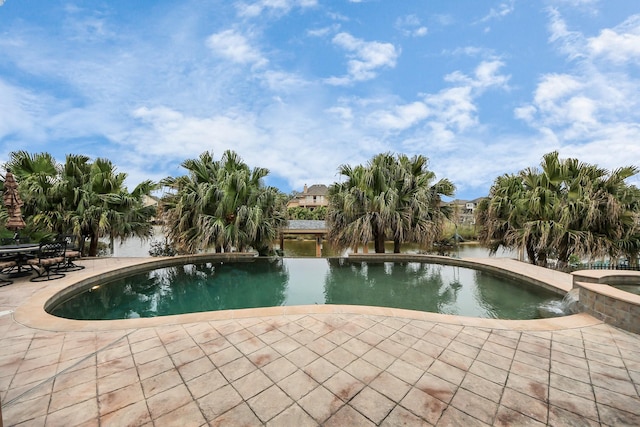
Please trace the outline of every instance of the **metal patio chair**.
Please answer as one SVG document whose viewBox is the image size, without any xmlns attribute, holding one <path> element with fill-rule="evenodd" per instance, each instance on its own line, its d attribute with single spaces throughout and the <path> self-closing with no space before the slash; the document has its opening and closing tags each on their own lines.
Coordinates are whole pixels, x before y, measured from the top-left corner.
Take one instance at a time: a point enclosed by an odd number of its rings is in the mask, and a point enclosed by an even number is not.
<svg viewBox="0 0 640 427">
<path fill-rule="evenodd" d="M 6 274 L 10 273 L 13 269 L 17 267 L 18 265 L 14 257 L 7 256 L 0 256 L 0 274 Z M 0 286 L 4 286 L 9 285 L 14 281 L 0 277 Z"/>
<path fill-rule="evenodd" d="M 36 271 L 38 275 L 29 280 L 34 282 L 58 279 L 63 277 L 66 275 L 57 271 L 65 262 L 65 258 L 64 254 L 66 246 L 66 242 L 56 242 L 40 243 L 39 249 L 36 258 L 27 260 L 27 264 L 31 265 Z"/>
<path fill-rule="evenodd" d="M 65 247 L 64 257 L 65 259 L 64 264 L 56 269 L 59 271 L 63 271 L 67 272 L 80 270 L 85 268 L 85 266 L 75 264 L 74 261 L 81 258 L 82 254 L 79 247 L 78 242 L 77 236 L 73 235 L 63 235 L 58 237 L 57 241 L 64 242 L 66 246 Z"/>
</svg>

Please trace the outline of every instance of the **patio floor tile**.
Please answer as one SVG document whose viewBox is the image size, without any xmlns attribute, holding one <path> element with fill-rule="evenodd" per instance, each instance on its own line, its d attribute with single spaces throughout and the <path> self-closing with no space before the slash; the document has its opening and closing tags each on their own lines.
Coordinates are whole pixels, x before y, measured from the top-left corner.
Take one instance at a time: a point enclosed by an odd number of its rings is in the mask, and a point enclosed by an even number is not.
<svg viewBox="0 0 640 427">
<path fill-rule="evenodd" d="M 186 382 L 186 384 L 194 398 L 197 399 L 228 384 L 227 380 L 222 375 L 218 370 L 212 370 L 190 380 Z"/>
<path fill-rule="evenodd" d="M 247 403 L 262 422 L 265 423 L 294 403 L 292 399 L 287 396 L 281 389 L 274 385 L 246 401 Z"/>
<path fill-rule="evenodd" d="M 364 387 L 363 383 L 344 371 L 340 371 L 322 384 L 335 395 L 343 401 L 348 401 L 360 391 Z"/>
<path fill-rule="evenodd" d="M 301 427 L 315 427 L 319 424 L 298 405 L 294 404 L 268 422 L 266 427 L 288 427 L 292 426 Z"/>
<path fill-rule="evenodd" d="M 235 391 L 231 385 L 226 385 L 198 399 L 197 402 L 207 421 L 212 421 L 239 404 L 243 401 L 241 396 Z"/>
<path fill-rule="evenodd" d="M 103 393 L 101 391 L 98 398 L 100 415 L 105 415 L 141 401 L 145 401 L 141 386 L 139 383 L 134 383 L 122 388 Z"/>
<path fill-rule="evenodd" d="M 296 401 L 307 394 L 320 385 L 311 377 L 302 371 L 299 370 L 278 382 L 278 386 L 290 397 Z"/>
<path fill-rule="evenodd" d="M 245 401 L 273 385 L 273 383 L 263 372 L 256 370 L 241 378 L 232 383 L 233 386 Z"/>
<path fill-rule="evenodd" d="M 81 425 L 89 425 L 92 423 L 97 426 L 98 424 L 98 411 L 97 400 L 94 398 L 85 400 L 70 406 L 65 407 L 59 410 L 55 410 L 49 409 L 50 413 L 47 417 L 47 425 L 66 425 L 70 426 Z"/>
<path fill-rule="evenodd" d="M 435 424 L 441 416 L 443 411 L 447 408 L 447 404 L 429 394 L 413 387 L 400 402 L 402 406 L 425 420 L 431 424 Z"/>
<path fill-rule="evenodd" d="M 161 426 L 167 426 L 178 425 L 182 427 L 198 427 L 206 424 L 206 421 L 200 410 L 195 402 L 191 401 L 185 405 L 169 412 L 155 420 L 156 425 Z"/>
<path fill-rule="evenodd" d="M 504 391 L 500 404 L 511 409 L 543 423 L 547 423 L 547 404 L 526 394 L 521 393 L 517 391 L 507 387 Z"/>
<path fill-rule="evenodd" d="M 452 406 L 488 424 L 492 423 L 497 411 L 498 404 L 481 396 L 463 389 L 460 387 L 449 404 Z"/>
<path fill-rule="evenodd" d="M 221 427 L 233 425 L 244 426 L 254 426 L 263 425 L 246 403 L 243 402 L 237 406 L 214 419 L 213 421 L 209 422 L 209 425 L 214 426 L 219 426 Z"/>
<path fill-rule="evenodd" d="M 324 425 L 326 427 L 361 426 L 362 427 L 373 426 L 376 425 L 361 414 L 354 409 L 349 406 L 344 406 L 327 421 Z"/>
<path fill-rule="evenodd" d="M 376 424 L 379 424 L 390 412 L 396 404 L 391 400 L 373 389 L 369 387 L 366 387 L 355 396 L 348 404 L 365 416 Z"/>
<path fill-rule="evenodd" d="M 309 414 L 313 417 L 315 421 L 322 424 L 326 420 L 340 408 L 344 403 L 335 395 L 323 386 L 319 386 L 305 396 L 298 400 L 298 404 Z"/>
</svg>

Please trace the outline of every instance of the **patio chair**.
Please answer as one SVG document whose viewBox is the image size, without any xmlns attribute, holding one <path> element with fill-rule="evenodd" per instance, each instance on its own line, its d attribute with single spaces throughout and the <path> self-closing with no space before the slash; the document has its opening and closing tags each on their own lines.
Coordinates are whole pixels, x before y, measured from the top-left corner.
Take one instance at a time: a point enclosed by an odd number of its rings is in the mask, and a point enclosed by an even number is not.
<svg viewBox="0 0 640 427">
<path fill-rule="evenodd" d="M 27 260 L 27 264 L 31 265 L 36 271 L 38 275 L 29 280 L 34 282 L 58 279 L 63 277 L 66 275 L 56 270 L 64 264 L 65 260 L 64 254 L 66 245 L 65 242 L 49 242 L 47 243 L 40 243 L 39 249 L 37 255 L 34 259 Z"/>
<path fill-rule="evenodd" d="M 65 260 L 63 265 L 57 268 L 58 271 L 75 271 L 80 270 L 85 268 L 85 266 L 75 264 L 74 261 L 80 258 L 82 254 L 79 247 L 77 243 L 77 236 L 73 235 L 62 235 L 64 236 L 59 236 L 57 240 L 66 243 L 64 255 Z"/>
<path fill-rule="evenodd" d="M 6 256 L 2 256 L 0 259 L 0 274 L 7 274 L 19 265 L 13 257 Z M 5 286 L 13 283 L 13 281 L 11 280 L 0 277 L 0 286 Z"/>
</svg>

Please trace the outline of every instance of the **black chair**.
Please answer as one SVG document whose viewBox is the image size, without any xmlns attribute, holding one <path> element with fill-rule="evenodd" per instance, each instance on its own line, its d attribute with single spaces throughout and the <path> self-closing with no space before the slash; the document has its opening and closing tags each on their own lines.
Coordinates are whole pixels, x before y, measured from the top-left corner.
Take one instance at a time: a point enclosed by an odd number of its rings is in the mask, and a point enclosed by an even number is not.
<svg viewBox="0 0 640 427">
<path fill-rule="evenodd" d="M 51 242 L 47 243 L 40 243 L 38 252 L 36 258 L 27 260 L 27 264 L 31 265 L 36 271 L 38 275 L 30 280 L 34 282 L 58 279 L 63 277 L 66 275 L 57 271 L 65 262 L 65 258 L 64 254 L 66 245 L 65 242 Z"/>
<path fill-rule="evenodd" d="M 64 247 L 66 248 L 64 254 L 65 260 L 63 265 L 57 268 L 57 270 L 66 271 L 75 271 L 80 270 L 85 268 L 85 266 L 75 264 L 74 261 L 80 258 L 82 254 L 79 247 L 78 242 L 77 236 L 73 235 L 61 235 L 63 236 L 58 236 L 57 241 L 64 242 L 66 246 Z"/>
<path fill-rule="evenodd" d="M 17 267 L 18 265 L 15 258 L 7 256 L 2 256 L 0 259 L 0 274 L 6 274 L 10 273 L 13 269 Z M 9 285 L 13 283 L 13 281 L 0 277 L 0 286 L 4 286 Z"/>
</svg>

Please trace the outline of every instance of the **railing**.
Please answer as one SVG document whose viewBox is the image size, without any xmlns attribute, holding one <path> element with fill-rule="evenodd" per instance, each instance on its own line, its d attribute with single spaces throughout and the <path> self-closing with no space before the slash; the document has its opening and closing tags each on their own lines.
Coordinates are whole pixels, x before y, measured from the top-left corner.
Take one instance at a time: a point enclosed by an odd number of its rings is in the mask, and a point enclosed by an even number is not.
<svg viewBox="0 0 640 427">
<path fill-rule="evenodd" d="M 635 265 L 631 265 L 627 262 L 623 262 L 613 263 L 605 261 L 598 261 L 586 263 L 576 263 L 564 264 L 551 260 L 547 263 L 546 267 L 550 269 L 567 272 L 570 272 L 582 270 L 617 270 L 640 271 L 640 263 L 636 263 Z"/>
<path fill-rule="evenodd" d="M 597 262 L 591 263 L 579 264 L 571 267 L 575 270 L 593 269 L 598 270 L 625 270 L 640 271 L 640 267 L 638 265 L 632 266 L 626 263 L 617 263 Z"/>
</svg>

